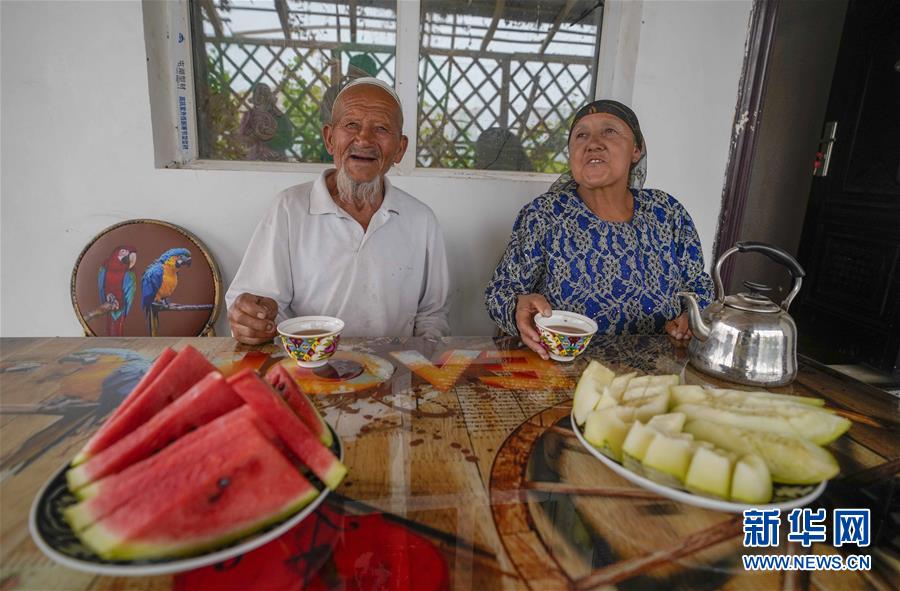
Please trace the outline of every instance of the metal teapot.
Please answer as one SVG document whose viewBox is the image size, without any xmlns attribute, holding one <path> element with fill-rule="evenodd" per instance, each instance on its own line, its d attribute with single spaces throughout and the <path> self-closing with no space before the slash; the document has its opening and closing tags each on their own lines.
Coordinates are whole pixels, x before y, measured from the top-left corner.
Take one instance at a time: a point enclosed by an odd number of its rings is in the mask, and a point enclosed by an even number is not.
<svg viewBox="0 0 900 591">
<path fill-rule="evenodd" d="M 702 372 L 737 383 L 770 387 L 788 384 L 795 378 L 797 371 L 797 328 L 787 310 L 800 288 L 805 271 L 789 253 L 768 244 L 750 241 L 737 243 L 719 258 L 713 272 L 717 298 L 702 314 L 695 294 L 683 292 L 678 294 L 686 302 L 691 330 L 694 336 L 689 345 L 689 358 L 692 365 Z M 787 267 L 793 279 L 792 289 L 780 306 L 764 295 L 772 288 L 757 283 L 743 282 L 750 291 L 725 297 L 721 276 L 721 268 L 725 260 L 736 252 L 758 252 Z"/>
</svg>

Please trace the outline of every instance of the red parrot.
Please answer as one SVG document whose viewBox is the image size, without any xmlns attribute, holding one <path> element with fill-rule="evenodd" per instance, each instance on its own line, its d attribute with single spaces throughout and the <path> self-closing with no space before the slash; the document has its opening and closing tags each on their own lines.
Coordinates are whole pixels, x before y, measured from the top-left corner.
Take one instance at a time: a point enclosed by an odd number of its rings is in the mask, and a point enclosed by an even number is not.
<svg viewBox="0 0 900 591">
<path fill-rule="evenodd" d="M 137 257 L 136 249 L 130 246 L 117 246 L 112 252 L 108 258 L 100 267 L 98 277 L 98 285 L 101 305 L 109 304 L 112 308 L 107 317 L 107 336 L 123 336 L 125 319 L 130 311 L 134 298 L 136 287 L 136 280 L 134 272 L 130 270 L 135 266 Z"/>
</svg>

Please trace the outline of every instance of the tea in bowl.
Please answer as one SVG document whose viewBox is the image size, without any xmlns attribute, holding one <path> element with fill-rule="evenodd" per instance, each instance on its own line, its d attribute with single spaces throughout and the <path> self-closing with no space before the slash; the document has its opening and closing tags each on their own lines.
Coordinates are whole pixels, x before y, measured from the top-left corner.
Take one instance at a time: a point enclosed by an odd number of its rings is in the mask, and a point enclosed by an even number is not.
<svg viewBox="0 0 900 591">
<path fill-rule="evenodd" d="M 572 312 L 553 310 L 550 317 L 546 317 L 540 314 L 535 315 L 534 320 L 539 332 L 542 345 L 548 352 L 551 358 L 558 361 L 566 362 L 571 361 L 585 350 L 598 328 L 596 322 L 585 316 Z"/>
<path fill-rule="evenodd" d="M 344 322 L 337 318 L 326 316 L 302 316 L 286 320 L 278 324 L 277 328 L 283 348 L 301 367 L 312 368 L 324 366 L 337 349 L 341 332 L 344 328 Z"/>
</svg>

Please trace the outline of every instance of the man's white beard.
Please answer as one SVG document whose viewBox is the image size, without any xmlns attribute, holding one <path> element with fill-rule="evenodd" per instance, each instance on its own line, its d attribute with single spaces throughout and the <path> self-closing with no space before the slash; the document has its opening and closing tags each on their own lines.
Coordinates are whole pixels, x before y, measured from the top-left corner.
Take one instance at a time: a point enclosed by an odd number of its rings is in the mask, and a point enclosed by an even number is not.
<svg viewBox="0 0 900 591">
<path fill-rule="evenodd" d="M 383 184 L 381 175 L 376 176 L 373 180 L 366 182 L 358 182 L 349 177 L 343 166 L 336 172 L 336 183 L 339 199 L 344 203 L 348 205 L 352 203 L 356 208 L 361 209 L 366 206 L 374 207 L 377 203 L 382 194 Z"/>
</svg>

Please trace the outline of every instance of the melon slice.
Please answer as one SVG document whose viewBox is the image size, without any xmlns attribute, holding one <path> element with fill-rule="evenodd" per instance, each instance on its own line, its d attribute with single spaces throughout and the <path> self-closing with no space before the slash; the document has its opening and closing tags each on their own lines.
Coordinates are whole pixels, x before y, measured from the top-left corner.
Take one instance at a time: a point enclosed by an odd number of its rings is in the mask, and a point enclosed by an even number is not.
<svg viewBox="0 0 900 591">
<path fill-rule="evenodd" d="M 708 399 L 707 390 L 700 386 L 696 385 L 677 385 L 670 388 L 670 392 L 673 404 L 679 405 L 679 404 L 702 403 Z"/>
<path fill-rule="evenodd" d="M 147 421 L 164 407 L 176 399 L 205 376 L 215 369 L 199 351 L 188 345 L 161 369 L 155 379 L 144 388 L 129 395 L 133 400 L 125 402 L 125 407 L 122 412 L 106 421 L 100 429 L 91 438 L 73 460 L 72 465 L 76 466 L 105 449 Z"/>
<path fill-rule="evenodd" d="M 680 380 L 679 376 L 671 373 L 666 375 L 645 375 L 631 379 L 628 383 L 627 390 L 651 387 L 659 387 L 666 388 L 679 384 Z"/>
<path fill-rule="evenodd" d="M 622 457 L 623 465 L 639 473 L 642 472 L 640 464 L 644 457 L 649 446 L 656 434 L 657 430 L 639 421 L 635 421 L 631 426 L 625 439 L 622 446 Z"/>
<path fill-rule="evenodd" d="M 762 457 L 755 453 L 743 455 L 735 464 L 732 479 L 730 496 L 733 501 L 742 502 L 755 505 L 767 503 L 771 501 L 773 493 L 771 475 L 765 462 Z"/>
<path fill-rule="evenodd" d="M 647 395 L 626 400 L 624 396 L 620 406 L 634 409 L 634 415 L 636 420 L 646 422 L 658 415 L 666 413 L 669 405 L 669 394 L 667 389 L 659 391 L 648 388 L 644 391 Z M 627 391 L 625 395 L 630 394 Z"/>
<path fill-rule="evenodd" d="M 784 406 L 762 407 L 755 405 L 734 405 L 717 401 L 708 401 L 700 404 L 696 403 L 679 405 L 674 410 L 685 413 L 689 419 L 707 420 L 740 428 L 802 437 L 820 445 L 830 443 L 850 428 L 850 421 L 829 412 L 810 406 Z"/>
<path fill-rule="evenodd" d="M 603 390 L 616 377 L 613 371 L 592 359 L 583 372 L 575 391 L 573 403 L 573 414 L 578 425 L 584 424 L 588 414 L 597 406 Z"/>
<path fill-rule="evenodd" d="M 333 490 L 337 487 L 347 472 L 346 468 L 318 439 L 278 394 L 252 370 L 245 370 L 233 376 L 228 380 L 238 395 L 265 421 L 269 424 L 292 452 L 327 486 Z"/>
<path fill-rule="evenodd" d="M 710 389 L 707 393 L 715 398 L 724 399 L 734 402 L 746 401 L 769 402 L 776 404 L 798 404 L 815 407 L 823 407 L 825 404 L 825 400 L 821 398 L 781 394 L 764 391 L 748 391 L 729 389 Z"/>
<path fill-rule="evenodd" d="M 138 428 L 85 462 L 69 470 L 66 475 L 70 491 L 74 492 L 86 485 L 108 475 L 116 473 L 162 449 L 185 434 L 227 413 L 243 404 L 243 400 L 230 387 L 218 371 L 210 373 L 174 402 L 166 407 Z"/>
<path fill-rule="evenodd" d="M 727 451 L 710 447 L 698 446 L 694 453 L 684 481 L 685 487 L 692 492 L 724 499 L 728 499 L 731 493 L 732 475 L 734 464 L 734 457 Z"/>
<path fill-rule="evenodd" d="M 791 484 L 815 484 L 832 478 L 839 473 L 839 465 L 829 451 L 802 438 L 774 433 L 735 428 L 731 426 L 702 420 L 691 420 L 685 426 L 685 432 L 693 434 L 696 438 L 711 442 L 717 446 L 739 454 L 758 453 L 765 462 L 773 480 L 780 483 Z"/>
<path fill-rule="evenodd" d="M 670 388 L 674 404 L 702 403 L 708 400 L 714 400 L 739 405 L 746 403 L 753 403 L 761 405 L 801 405 L 814 408 L 824 406 L 825 401 L 820 398 L 798 396 L 779 394 L 763 391 L 742 391 L 730 389 L 703 388 L 697 385 L 676 385 Z"/>
<path fill-rule="evenodd" d="M 651 418 L 647 424 L 657 430 L 672 433 L 682 432 L 686 421 L 685 413 L 676 412 L 657 415 Z"/>
<path fill-rule="evenodd" d="M 324 445 L 330 448 L 334 442 L 332 432 L 307 395 L 300 391 L 295 381 L 285 367 L 281 364 L 277 364 L 266 374 L 266 380 L 282 397 L 303 422 Z"/>
<path fill-rule="evenodd" d="M 585 422 L 584 433 L 584 438 L 603 454 L 617 461 L 622 461 L 622 446 L 630 428 L 630 422 L 622 419 L 619 406 L 611 409 L 595 410 L 589 414 Z"/>
<path fill-rule="evenodd" d="M 617 403 L 621 400 L 622 396 L 627 389 L 630 382 L 637 375 L 635 371 L 621 376 L 616 376 L 603 390 L 603 396 L 609 398 Z"/>
<path fill-rule="evenodd" d="M 632 382 L 622 394 L 618 402 L 622 403 L 638 399 L 643 398 L 648 389 L 648 385 L 634 385 Z M 637 378 L 631 382 L 641 379 Z"/>
<path fill-rule="evenodd" d="M 648 386 L 653 387 L 663 387 L 667 389 L 672 386 L 679 385 L 680 379 L 678 375 L 674 374 L 667 374 L 663 375 L 649 375 Z"/>
<path fill-rule="evenodd" d="M 136 496 L 99 521 L 80 532 L 79 537 L 102 558 L 128 560 L 184 555 L 224 544 L 289 515 L 308 503 L 317 495 L 317 491 L 296 469 L 279 450 L 261 435 L 251 420 L 246 420 L 234 433 L 223 433 L 215 441 L 217 447 L 204 454 L 193 456 L 179 466 L 179 478 L 170 478 L 150 492 Z"/>
<path fill-rule="evenodd" d="M 642 462 L 646 476 L 662 484 L 677 486 L 681 486 L 685 479 L 694 451 L 694 445 L 692 439 L 689 435 L 657 432 L 647 448 Z"/>
</svg>

